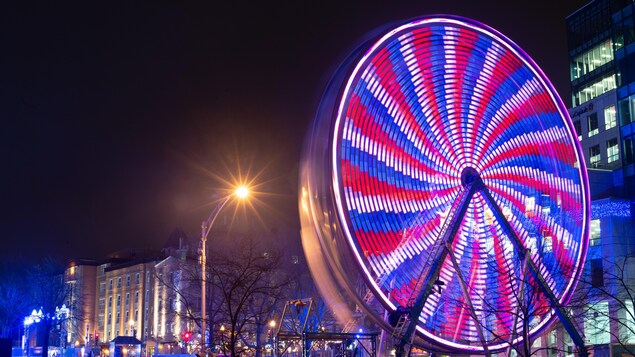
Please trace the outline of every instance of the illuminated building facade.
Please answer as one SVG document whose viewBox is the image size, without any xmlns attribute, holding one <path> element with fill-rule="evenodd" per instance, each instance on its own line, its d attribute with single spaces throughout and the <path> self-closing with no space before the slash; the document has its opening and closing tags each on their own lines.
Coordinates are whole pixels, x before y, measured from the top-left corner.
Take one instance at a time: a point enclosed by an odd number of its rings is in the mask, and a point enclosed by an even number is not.
<svg viewBox="0 0 635 357">
<path fill-rule="evenodd" d="M 572 105 L 569 112 L 577 131 L 589 170 L 591 182 L 597 176 L 610 176 L 610 189 L 593 192 L 595 195 L 632 197 L 635 193 L 635 187 L 631 184 L 635 178 L 635 83 L 635 35 L 634 14 L 635 4 L 625 0 L 595 0 L 570 15 L 567 19 Z M 607 181 L 599 177 L 595 180 Z"/>
<path fill-rule="evenodd" d="M 91 260 L 82 260 L 78 259 L 70 261 L 64 273 L 65 283 L 69 285 L 68 301 L 66 305 L 70 308 L 66 329 L 66 342 L 65 346 L 84 345 L 90 345 L 94 344 L 95 315 L 96 273 L 98 262 Z"/>
<path fill-rule="evenodd" d="M 104 346 L 119 336 L 135 337 L 143 342 L 144 347 L 149 354 L 161 352 L 162 347 L 169 352 L 178 352 L 177 348 L 183 347 L 181 333 L 185 331 L 197 331 L 191 317 L 200 318 L 200 285 L 188 283 L 199 268 L 197 260 L 192 258 L 187 246 L 180 238 L 175 248 L 164 248 L 162 257 L 153 257 L 141 259 L 127 258 L 110 258 L 100 261 L 84 259 L 74 259 L 69 262 L 65 271 L 64 280 L 70 287 L 69 302 L 69 318 L 65 328 L 65 342 L 62 347 L 89 347 Z M 185 304 L 183 299 L 189 299 L 193 304 Z"/>
<path fill-rule="evenodd" d="M 118 336 L 132 336 L 140 338 L 152 332 L 147 329 L 151 326 L 150 299 L 153 294 L 154 270 L 156 259 L 149 259 L 135 260 L 117 265 L 103 266 L 102 271 L 98 276 L 98 306 L 97 325 L 106 341 L 110 341 Z"/>
<path fill-rule="evenodd" d="M 633 208 L 635 193 L 635 160 L 633 142 L 635 138 L 635 32 L 634 14 L 635 6 L 632 1 L 614 0 L 593 0 L 566 18 L 567 23 L 572 103 L 569 113 L 576 129 L 588 169 L 592 200 L 589 244 L 584 275 L 585 283 L 579 285 L 579 299 L 572 302 L 579 327 L 583 332 L 586 344 L 594 356 L 620 356 L 635 345 L 634 313 L 633 306 L 627 297 L 628 280 L 618 281 L 612 277 L 620 274 L 622 267 L 627 275 L 635 272 L 635 231 Z M 542 339 L 541 346 L 547 348 L 547 356 L 556 356 L 563 350 L 573 356 L 573 344 L 556 324 Z"/>
<path fill-rule="evenodd" d="M 154 286 L 155 291 L 153 304 L 154 308 L 152 331 L 154 331 L 154 340 L 156 344 L 157 352 L 162 351 L 174 352 L 180 347 L 187 349 L 185 345 L 179 345 L 187 331 L 199 333 L 197 326 L 192 318 L 200 318 L 200 282 L 192 277 L 197 276 L 200 269 L 196 260 L 188 259 L 185 254 L 174 256 L 170 256 L 154 265 L 156 276 Z M 198 343 L 200 337 L 193 340 Z"/>
</svg>

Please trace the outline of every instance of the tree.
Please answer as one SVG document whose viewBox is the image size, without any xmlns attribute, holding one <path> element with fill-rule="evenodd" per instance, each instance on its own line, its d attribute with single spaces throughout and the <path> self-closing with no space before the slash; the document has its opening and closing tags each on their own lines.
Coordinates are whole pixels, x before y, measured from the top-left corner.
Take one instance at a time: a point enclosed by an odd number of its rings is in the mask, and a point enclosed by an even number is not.
<svg viewBox="0 0 635 357">
<path fill-rule="evenodd" d="M 43 311 L 39 319 L 38 326 L 42 339 L 42 356 L 48 356 L 48 350 L 51 334 L 55 327 L 62 327 L 71 319 L 81 319 L 81 316 L 59 313 L 59 309 L 64 305 L 71 311 L 79 311 L 74 307 L 79 306 L 78 299 L 72 297 L 72 287 L 64 281 L 64 266 L 52 258 L 44 258 L 39 264 L 35 265 L 29 273 L 29 283 L 31 287 L 30 294 L 30 304 L 33 309 Z"/>
<path fill-rule="evenodd" d="M 0 264 L 0 337 L 5 338 L 17 338 L 21 327 L 22 320 L 29 312 L 27 298 L 26 300 L 27 293 L 25 280 L 26 268 L 13 261 L 5 261 Z"/>
<path fill-rule="evenodd" d="M 587 270 L 581 280 L 578 290 L 578 310 L 580 315 L 584 317 L 584 324 L 587 342 L 589 344 L 606 344 L 611 343 L 620 346 L 622 355 L 635 356 L 635 350 L 633 346 L 635 342 L 635 258 L 631 256 L 620 256 L 622 257 L 590 259 Z"/>
<path fill-rule="evenodd" d="M 220 337 L 226 342 L 225 352 L 233 356 L 241 355 L 254 346 L 252 341 L 261 341 L 268 321 L 264 316 L 270 316 L 277 304 L 281 300 L 283 288 L 289 284 L 289 280 L 279 270 L 282 253 L 276 252 L 261 250 L 251 238 L 241 241 L 216 258 L 210 266 L 211 283 L 215 294 L 211 294 L 217 307 L 210 311 L 217 311 L 216 321 L 220 324 L 227 323 L 226 334 Z M 257 354 L 261 350 L 257 348 Z"/>
<path fill-rule="evenodd" d="M 551 303 L 545 290 L 530 266 L 529 250 L 524 255 L 514 251 L 505 252 L 492 250 L 488 253 L 492 258 L 504 253 L 508 258 L 500 260 L 492 259 L 487 264 L 487 276 L 494 277 L 508 287 L 505 298 L 500 300 L 487 289 L 479 291 L 473 288 L 469 293 L 478 304 L 466 298 L 467 292 L 457 291 L 449 295 L 460 297 L 454 301 L 447 302 L 453 304 L 460 310 L 474 311 L 472 318 L 482 332 L 484 339 L 492 344 L 508 344 L 505 355 L 510 355 L 513 351 L 515 355 L 525 357 L 542 355 L 547 350 L 554 352 L 555 346 L 536 346 L 535 342 L 540 336 L 531 336 L 530 332 L 537 324 L 541 322 L 552 308 L 559 308 L 565 311 L 564 306 L 555 306 Z M 559 272 L 565 280 L 570 279 L 572 269 L 562 266 Z M 501 320 L 512 321 L 511 326 L 499 323 Z M 511 342 L 521 337 L 519 344 Z M 544 252 L 551 252 L 546 248 Z M 537 248 L 543 250 L 543 246 Z"/>
</svg>

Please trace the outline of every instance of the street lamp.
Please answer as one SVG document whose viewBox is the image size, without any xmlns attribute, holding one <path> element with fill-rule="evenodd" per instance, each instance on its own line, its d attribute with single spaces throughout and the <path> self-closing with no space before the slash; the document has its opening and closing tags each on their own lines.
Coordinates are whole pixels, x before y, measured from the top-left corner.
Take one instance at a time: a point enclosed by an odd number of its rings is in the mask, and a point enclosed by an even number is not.
<svg viewBox="0 0 635 357">
<path fill-rule="evenodd" d="M 269 330 L 269 343 L 271 344 L 272 348 L 271 352 L 271 356 L 275 355 L 276 342 L 274 328 L 275 330 L 276 325 L 276 321 L 274 320 L 270 320 L 269 325 L 270 329 Z"/>
<path fill-rule="evenodd" d="M 205 322 L 206 314 L 206 245 L 207 239 L 213 225 L 219 214 L 230 199 L 234 196 L 244 200 L 249 194 L 249 189 L 245 186 L 238 186 L 233 192 L 222 199 L 211 212 L 207 220 L 202 223 L 201 230 L 201 273 L 202 277 L 201 292 L 201 300 L 202 304 L 201 309 L 201 347 L 206 351 L 206 320 Z"/>
<path fill-rule="evenodd" d="M 225 346 L 224 342 L 225 326 L 223 325 L 220 326 L 221 342 L 221 351 L 224 356 L 225 353 Z"/>
</svg>

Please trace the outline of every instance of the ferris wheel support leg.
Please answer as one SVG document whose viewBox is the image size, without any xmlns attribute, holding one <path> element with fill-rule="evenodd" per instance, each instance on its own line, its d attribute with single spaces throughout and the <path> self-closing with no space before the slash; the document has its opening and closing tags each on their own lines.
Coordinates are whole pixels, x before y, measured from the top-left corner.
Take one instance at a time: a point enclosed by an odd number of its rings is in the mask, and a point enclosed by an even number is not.
<svg viewBox="0 0 635 357">
<path fill-rule="evenodd" d="M 469 310 L 473 319 L 483 347 L 485 355 L 488 356 L 490 355 L 485 338 L 482 325 L 477 315 L 464 278 L 457 260 L 452 251 L 451 250 L 451 246 L 446 242 L 446 249 L 453 265 L 455 269 L 462 291 L 464 298 L 468 305 Z"/>
<path fill-rule="evenodd" d="M 443 241 L 442 248 L 438 250 L 427 273 L 422 275 L 424 284 L 417 297 L 409 313 L 409 322 L 406 330 L 395 347 L 396 357 L 403 357 L 405 352 L 405 348 L 410 342 L 416 327 L 425 303 L 435 287 L 435 283 L 439 276 L 443 262 L 449 252 L 444 246 L 451 245 L 458 230 L 472 198 L 476 191 L 480 189 L 481 185 L 475 184 L 470 184 L 462 194 L 457 199 L 460 205 L 448 226 L 448 230 L 444 231 L 439 239 Z"/>
<path fill-rule="evenodd" d="M 533 275 L 536 279 L 541 289 L 545 295 L 550 301 L 551 305 L 560 321 L 578 349 L 578 356 L 584 357 L 588 356 L 584 341 L 575 323 L 566 310 L 564 306 L 561 306 L 556 296 L 549 286 L 545 278 L 541 272 L 536 262 L 529 256 L 530 252 L 522 243 L 520 239 L 516 234 L 511 225 L 505 218 L 501 209 L 496 203 L 487 188 L 483 188 L 482 192 L 504 231 L 506 232 L 521 259 L 527 258 L 528 265 Z"/>
</svg>

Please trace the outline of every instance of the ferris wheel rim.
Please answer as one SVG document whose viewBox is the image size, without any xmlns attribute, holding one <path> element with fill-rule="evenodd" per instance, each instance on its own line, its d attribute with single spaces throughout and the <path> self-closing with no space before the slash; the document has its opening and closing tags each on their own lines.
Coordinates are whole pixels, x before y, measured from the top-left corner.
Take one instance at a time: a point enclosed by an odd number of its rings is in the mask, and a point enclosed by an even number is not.
<svg viewBox="0 0 635 357">
<path fill-rule="evenodd" d="M 563 104 L 552 85 L 544 74 L 531 58 L 513 42 L 498 32 L 478 22 L 458 17 L 447 17 L 431 16 L 416 19 L 403 24 L 385 34 L 373 44 L 357 63 L 354 69 L 347 78 L 346 84 L 339 99 L 331 147 L 331 164 L 334 172 L 332 176 L 333 190 L 337 212 L 344 234 L 355 257 L 366 278 L 373 275 L 368 269 L 368 265 L 358 248 L 353 234 L 350 230 L 348 213 L 345 208 L 342 195 L 341 168 L 339 164 L 340 154 L 339 140 L 342 128 L 341 122 L 346 105 L 347 99 L 350 95 L 351 86 L 372 55 L 385 43 L 399 34 L 413 28 L 438 23 L 466 27 L 478 33 L 484 33 L 509 50 L 531 70 L 549 95 L 552 102 L 556 107 L 559 115 L 569 133 L 573 132 L 573 125 Z M 579 179 L 582 184 L 583 215 L 582 224 L 582 233 L 588 240 L 588 221 L 590 206 L 588 187 L 585 183 L 588 179 L 580 149 L 579 142 L 575 141 L 570 136 L 570 143 L 575 149 L 576 161 L 580 164 L 579 171 Z M 384 295 L 380 294 L 381 288 L 372 278 L 367 280 L 376 295 L 382 298 L 382 304 L 393 311 L 397 308 L 390 300 L 386 300 Z M 583 267 L 586 254 L 586 245 L 579 250 L 576 260 L 576 277 Z M 560 302 L 566 302 L 571 296 L 575 282 L 571 281 L 564 290 L 565 294 L 558 297 Z M 448 347 L 466 349 L 466 344 L 454 344 L 450 341 L 444 341 Z M 416 329 L 426 337 L 435 338 L 426 330 L 419 326 Z M 551 317 L 544 320 L 536 330 L 541 330 L 551 319 Z M 477 346 L 474 351 L 481 350 Z"/>
</svg>

